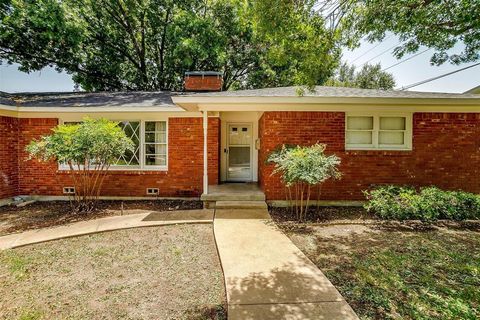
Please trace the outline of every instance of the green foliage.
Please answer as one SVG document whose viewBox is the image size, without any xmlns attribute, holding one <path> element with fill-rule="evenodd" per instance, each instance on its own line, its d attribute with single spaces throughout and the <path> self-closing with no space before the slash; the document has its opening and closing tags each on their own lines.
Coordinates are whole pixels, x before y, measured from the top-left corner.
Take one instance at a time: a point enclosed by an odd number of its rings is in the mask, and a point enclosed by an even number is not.
<svg viewBox="0 0 480 320">
<path fill-rule="evenodd" d="M 224 71 L 224 89 L 255 88 L 270 85 L 304 84 L 311 74 L 318 82 L 326 79 L 332 72 L 338 59 L 338 53 L 320 18 L 307 16 L 291 11 L 283 22 L 287 23 L 281 31 L 272 34 L 257 24 L 255 12 L 249 2 L 237 0 L 69 0 L 4 0 L 0 6 L 0 58 L 10 63 L 19 63 L 21 70 L 27 72 L 39 70 L 46 66 L 53 66 L 59 71 L 65 71 L 73 75 L 73 80 L 85 90 L 178 90 L 182 88 L 183 75 L 185 71 L 202 70 Z"/>
<path fill-rule="evenodd" d="M 394 88 L 396 84 L 393 75 L 387 72 L 383 71 L 380 64 L 373 65 L 365 64 L 360 71 L 356 71 L 356 66 L 350 66 L 346 63 L 342 63 L 336 72 L 334 76 L 329 79 L 325 84 L 329 86 L 349 87 L 369 89 L 375 89 L 390 90 Z"/>
<path fill-rule="evenodd" d="M 398 36 L 402 42 L 394 51 L 394 55 L 399 59 L 406 54 L 418 51 L 421 45 L 432 48 L 436 51 L 432 57 L 431 62 L 438 65 L 448 61 L 455 64 L 474 61 L 480 59 L 480 2 L 476 0 L 447 0 L 431 1 L 415 0 L 401 1 L 395 0 L 345 1 L 341 2 L 334 0 L 329 2 L 336 2 L 343 13 L 339 22 L 341 31 L 350 43 L 358 44 L 360 39 L 366 36 L 369 41 L 380 41 L 384 39 L 387 32 L 391 32 Z M 463 50 L 450 55 L 446 52 L 455 47 Z"/>
<path fill-rule="evenodd" d="M 85 166 L 94 169 L 107 167 L 114 163 L 116 160 L 128 150 L 134 152 L 134 145 L 130 138 L 127 137 L 122 129 L 118 125 L 118 123 L 104 119 L 96 119 L 86 118 L 79 124 L 72 124 L 60 125 L 53 129 L 53 134 L 44 136 L 39 139 L 33 139 L 26 148 L 31 157 L 44 161 L 56 160 L 61 163 L 65 163 L 71 166 Z"/>
<path fill-rule="evenodd" d="M 305 183 L 309 185 L 315 185 L 321 183 L 330 178 L 340 179 L 341 173 L 337 170 L 340 163 L 340 159 L 334 155 L 327 156 L 324 152 L 327 145 L 317 144 L 310 146 L 302 146 L 288 147 L 284 146 L 278 151 L 273 152 L 269 157 L 267 161 L 275 163 L 275 167 L 273 174 L 281 174 L 282 179 L 288 187 L 298 183 Z"/>
<path fill-rule="evenodd" d="M 306 215 L 313 186 L 320 186 L 322 183 L 331 178 L 340 180 L 341 174 L 337 167 L 340 165 L 340 159 L 335 155 L 326 155 L 324 152 L 327 145 L 318 143 L 311 146 L 298 146 L 288 147 L 283 145 L 281 149 L 272 152 L 267 161 L 276 164 L 272 174 L 279 174 L 287 189 L 287 199 L 295 209 L 298 220 L 303 220 Z"/>
<path fill-rule="evenodd" d="M 310 88 L 316 85 L 324 83 L 332 74 L 338 63 L 341 51 L 338 45 L 338 34 L 329 30 L 325 27 L 325 19 L 314 12 L 314 1 L 295 1 L 283 0 L 277 1 L 253 0 L 251 4 L 251 13 L 253 17 L 254 27 L 258 37 L 267 45 L 266 58 L 270 63 L 264 64 L 264 71 L 255 76 L 255 81 L 266 87 L 272 86 L 299 85 L 304 85 Z"/>
<path fill-rule="evenodd" d="M 390 186 L 381 186 L 365 192 L 368 202 L 364 205 L 368 211 L 373 212 L 381 218 L 397 220 L 417 219 L 426 222 L 431 222 L 440 219 L 465 220 L 466 219 L 480 219 L 480 196 L 470 193 L 458 191 L 444 191 L 435 187 L 430 187 L 422 188 L 418 191 L 412 187 Z"/>
<path fill-rule="evenodd" d="M 75 209 L 79 211 L 91 211 L 94 207 L 100 193 L 102 185 L 108 169 L 117 159 L 128 151 L 134 152 L 134 143 L 115 122 L 104 119 L 94 119 L 86 118 L 79 124 L 60 125 L 53 129 L 53 133 L 31 141 L 26 149 L 30 157 L 46 162 L 54 160 L 69 166 L 69 172 L 76 191 L 75 198 L 77 205 Z"/>
</svg>

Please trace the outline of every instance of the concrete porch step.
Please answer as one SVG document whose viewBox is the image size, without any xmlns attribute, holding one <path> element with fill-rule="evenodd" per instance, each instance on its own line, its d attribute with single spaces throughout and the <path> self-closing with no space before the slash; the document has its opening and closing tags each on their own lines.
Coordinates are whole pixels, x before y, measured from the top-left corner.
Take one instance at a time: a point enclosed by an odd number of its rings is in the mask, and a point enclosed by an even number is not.
<svg viewBox="0 0 480 320">
<path fill-rule="evenodd" d="M 216 201 L 215 205 L 215 209 L 267 209 L 267 205 L 265 201 Z"/>
<path fill-rule="evenodd" d="M 238 193 L 222 194 L 218 193 L 208 194 L 202 194 L 201 196 L 201 200 L 204 201 L 265 201 L 265 196 L 264 194 L 260 192 L 255 192 L 257 193 Z"/>
<path fill-rule="evenodd" d="M 209 186 L 208 194 L 202 194 L 201 200 L 205 202 L 226 201 L 265 201 L 265 195 L 256 184 L 250 183 L 231 183 L 233 184 L 226 183 L 228 184 L 213 185 Z"/>
</svg>

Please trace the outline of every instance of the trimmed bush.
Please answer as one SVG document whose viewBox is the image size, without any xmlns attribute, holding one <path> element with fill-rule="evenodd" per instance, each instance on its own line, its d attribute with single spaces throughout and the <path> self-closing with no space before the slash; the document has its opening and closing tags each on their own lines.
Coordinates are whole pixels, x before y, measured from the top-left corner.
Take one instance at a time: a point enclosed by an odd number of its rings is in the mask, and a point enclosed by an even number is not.
<svg viewBox="0 0 480 320">
<path fill-rule="evenodd" d="M 427 222 L 431 222 L 441 219 L 459 220 L 474 219 L 480 219 L 480 196 L 475 194 L 458 191 L 445 191 L 435 187 L 426 187 L 419 190 L 408 186 L 381 186 L 364 192 L 368 200 L 365 206 L 366 210 L 375 214 L 380 218 L 391 220 L 408 220 L 412 219 Z"/>
</svg>

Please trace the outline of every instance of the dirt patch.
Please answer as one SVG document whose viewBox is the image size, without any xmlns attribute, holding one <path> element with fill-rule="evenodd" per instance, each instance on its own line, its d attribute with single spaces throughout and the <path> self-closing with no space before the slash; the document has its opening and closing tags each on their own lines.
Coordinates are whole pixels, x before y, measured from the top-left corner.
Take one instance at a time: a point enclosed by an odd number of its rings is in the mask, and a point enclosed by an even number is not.
<svg viewBox="0 0 480 320">
<path fill-rule="evenodd" d="M 362 319 L 478 319 L 480 315 L 480 296 L 478 292 L 480 281 L 478 275 L 480 271 L 480 232 L 468 229 L 462 229 L 456 223 L 454 227 L 437 225 L 426 228 L 417 228 L 407 225 L 368 224 L 370 225 L 348 224 L 337 225 L 297 224 L 287 222 L 278 224 L 296 245 L 324 272 Z"/>
<path fill-rule="evenodd" d="M 108 216 L 121 215 L 151 211 L 166 211 L 179 210 L 200 209 L 204 206 L 201 201 L 191 200 L 165 200 L 128 201 L 100 201 L 98 205 L 98 209 L 93 212 L 86 214 L 74 214 L 69 203 L 64 201 L 38 202 L 23 207 L 7 206 L 0 207 L 0 236 L 3 235 L 34 229 L 56 226 L 74 222 L 94 219 Z"/>
<path fill-rule="evenodd" d="M 208 225 L 185 225 L 145 228 L 118 231 L 56 241 L 0 252 L 0 319 L 6 319 L 225 319 L 226 303 L 222 272 L 214 243 L 212 227 Z"/>
</svg>

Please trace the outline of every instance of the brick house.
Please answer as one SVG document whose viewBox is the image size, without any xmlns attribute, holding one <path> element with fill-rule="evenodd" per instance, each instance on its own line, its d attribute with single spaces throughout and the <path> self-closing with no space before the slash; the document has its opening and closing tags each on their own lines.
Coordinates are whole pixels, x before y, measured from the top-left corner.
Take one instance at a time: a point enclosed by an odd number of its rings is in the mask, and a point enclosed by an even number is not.
<svg viewBox="0 0 480 320">
<path fill-rule="evenodd" d="M 318 142 L 327 144 L 327 153 L 336 153 L 341 159 L 342 180 L 327 182 L 322 193 L 322 201 L 329 202 L 363 200 L 362 191 L 376 184 L 407 184 L 417 186 L 435 185 L 447 189 L 459 189 L 480 194 L 480 96 L 473 94 L 428 93 L 405 91 L 387 91 L 330 87 L 320 87 L 299 97 L 295 87 L 221 92 L 221 76 L 217 73 L 188 73 L 185 82 L 185 92 L 118 92 L 114 93 L 4 94 L 0 97 L 0 201 L 19 195 L 35 196 L 39 199 L 55 199 L 65 197 L 64 191 L 72 184 L 65 168 L 54 162 L 46 164 L 27 159 L 24 149 L 31 139 L 47 134 L 58 124 L 81 121 L 85 116 L 106 118 L 119 121 L 120 125 L 136 144 L 136 152 L 122 157 L 111 169 L 102 191 L 104 197 L 145 198 L 153 189 L 159 197 L 197 197 L 208 192 L 209 186 L 230 182 L 255 182 L 263 191 L 268 201 L 284 200 L 284 189 L 278 177 L 271 175 L 272 167 L 265 160 L 273 150 L 283 144 L 311 144 Z"/>
</svg>

